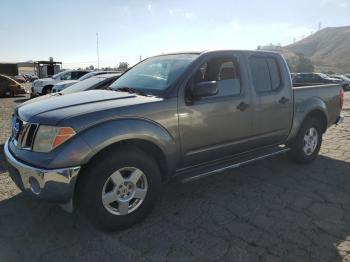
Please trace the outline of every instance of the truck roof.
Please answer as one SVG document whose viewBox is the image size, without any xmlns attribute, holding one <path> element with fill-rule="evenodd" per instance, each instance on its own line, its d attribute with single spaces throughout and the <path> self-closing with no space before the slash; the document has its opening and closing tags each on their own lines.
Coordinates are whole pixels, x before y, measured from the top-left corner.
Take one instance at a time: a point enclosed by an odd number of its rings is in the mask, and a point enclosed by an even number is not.
<svg viewBox="0 0 350 262">
<path fill-rule="evenodd" d="M 233 52 L 248 53 L 256 53 L 260 54 L 264 53 L 269 54 L 280 54 L 280 53 L 275 51 L 259 50 L 244 50 L 228 49 L 224 49 L 222 50 L 213 50 L 197 51 L 193 51 L 175 52 L 162 54 L 156 55 L 154 56 L 158 56 L 175 55 L 187 54 L 200 55 L 206 53 L 213 53 L 226 52 L 230 52 L 235 51 Z"/>
</svg>

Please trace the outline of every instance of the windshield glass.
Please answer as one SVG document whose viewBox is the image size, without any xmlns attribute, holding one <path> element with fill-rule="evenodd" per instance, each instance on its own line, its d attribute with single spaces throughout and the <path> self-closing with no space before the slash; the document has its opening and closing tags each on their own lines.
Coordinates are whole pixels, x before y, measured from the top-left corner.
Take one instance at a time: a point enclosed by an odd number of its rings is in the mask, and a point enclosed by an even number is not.
<svg viewBox="0 0 350 262">
<path fill-rule="evenodd" d="M 63 71 L 61 72 L 56 74 L 51 77 L 54 79 L 55 79 L 60 76 L 66 73 L 68 71 Z"/>
<path fill-rule="evenodd" d="M 98 74 L 98 72 L 91 72 L 89 73 L 88 73 L 79 78 L 78 80 L 81 81 L 85 80 L 89 78 Z"/>
<path fill-rule="evenodd" d="M 92 77 L 82 81 L 80 81 L 73 85 L 61 91 L 62 94 L 66 94 L 78 92 L 84 91 L 90 88 L 99 83 L 100 83 L 107 79 L 106 78 L 96 77 Z"/>
<path fill-rule="evenodd" d="M 192 61 L 199 56 L 195 54 L 178 54 L 176 55 L 167 55 L 150 58 L 142 62 L 131 69 L 112 84 L 111 87 L 113 89 L 124 88 L 131 88 L 140 90 L 148 92 L 152 94 L 158 94 L 167 89 L 170 85 L 174 83 L 189 65 Z"/>
</svg>

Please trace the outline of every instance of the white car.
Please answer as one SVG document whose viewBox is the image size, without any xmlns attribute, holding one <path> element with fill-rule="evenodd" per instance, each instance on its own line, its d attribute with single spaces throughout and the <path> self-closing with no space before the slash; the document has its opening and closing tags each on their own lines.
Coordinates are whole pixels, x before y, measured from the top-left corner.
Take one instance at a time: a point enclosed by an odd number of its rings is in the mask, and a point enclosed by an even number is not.
<svg viewBox="0 0 350 262">
<path fill-rule="evenodd" d="M 32 85 L 32 92 L 31 96 L 33 97 L 35 96 L 44 95 L 50 93 L 54 85 L 60 82 L 67 80 L 76 80 L 83 76 L 84 75 L 90 72 L 91 71 L 85 70 L 66 70 L 55 75 L 50 78 L 45 78 L 34 81 Z"/>
<path fill-rule="evenodd" d="M 56 93 L 61 91 L 67 88 L 68 87 L 73 85 L 78 82 L 83 81 L 92 77 L 100 75 L 122 73 L 118 71 L 93 71 L 84 75 L 77 80 L 70 80 L 62 81 L 54 85 L 52 89 L 52 93 Z"/>
</svg>

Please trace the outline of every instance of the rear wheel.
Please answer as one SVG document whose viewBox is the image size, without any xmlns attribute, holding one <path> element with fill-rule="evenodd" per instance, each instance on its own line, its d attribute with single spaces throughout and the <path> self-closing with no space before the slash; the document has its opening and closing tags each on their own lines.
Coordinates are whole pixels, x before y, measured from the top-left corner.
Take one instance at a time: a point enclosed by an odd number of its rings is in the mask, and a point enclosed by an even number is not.
<svg viewBox="0 0 350 262">
<path fill-rule="evenodd" d="M 155 161 L 145 153 L 137 148 L 131 147 L 123 147 L 116 151 L 101 158 L 87 168 L 86 172 L 81 174 L 82 178 L 78 183 L 78 210 L 90 220 L 95 226 L 108 231 L 113 231 L 126 228 L 142 220 L 150 211 L 161 194 L 161 179 L 159 169 Z"/>
<path fill-rule="evenodd" d="M 316 118 L 309 118 L 303 123 L 296 137 L 290 145 L 291 149 L 289 154 L 292 159 L 298 163 L 304 164 L 309 163 L 316 159 L 318 155 L 321 145 L 323 132 L 322 127 L 320 121 Z"/>
</svg>

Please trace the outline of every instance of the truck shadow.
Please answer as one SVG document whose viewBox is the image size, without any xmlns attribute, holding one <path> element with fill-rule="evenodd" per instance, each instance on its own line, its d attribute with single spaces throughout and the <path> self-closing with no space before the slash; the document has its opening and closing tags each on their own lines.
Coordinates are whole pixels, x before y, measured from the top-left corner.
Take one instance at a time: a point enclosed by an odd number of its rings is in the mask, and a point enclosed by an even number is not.
<svg viewBox="0 0 350 262">
<path fill-rule="evenodd" d="M 259 261 L 341 261 L 342 247 L 350 236 L 350 164 L 345 162 L 322 156 L 311 165 L 299 166 L 289 162 L 284 155 L 225 173 L 187 184 L 171 183 L 167 185 L 162 198 L 152 213 L 141 223 L 129 229 L 114 234 L 106 234 L 94 229 L 76 216 L 66 213 L 55 205 L 33 200 L 22 194 L 0 201 L 0 247 L 1 261 L 97 261 L 124 260 L 129 261 L 142 260 L 202 260 Z"/>
</svg>

